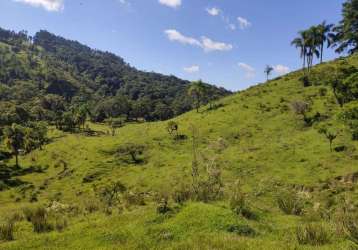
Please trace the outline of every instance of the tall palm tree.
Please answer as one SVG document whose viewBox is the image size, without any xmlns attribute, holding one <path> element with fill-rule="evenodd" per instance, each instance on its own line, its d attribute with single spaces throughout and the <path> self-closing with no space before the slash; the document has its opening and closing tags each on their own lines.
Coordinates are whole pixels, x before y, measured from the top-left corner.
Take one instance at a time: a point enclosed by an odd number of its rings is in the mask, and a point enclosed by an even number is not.
<svg viewBox="0 0 358 250">
<path fill-rule="evenodd" d="M 310 72 L 311 66 L 312 68 L 314 57 L 316 56 L 318 59 L 320 55 L 319 47 L 320 45 L 320 37 L 319 30 L 317 26 L 313 26 L 307 30 L 306 44 L 308 49 L 306 57 L 307 57 L 308 72 Z"/>
<path fill-rule="evenodd" d="M 300 49 L 300 56 L 303 60 L 303 69 L 305 69 L 306 65 L 307 47 L 306 42 L 307 44 L 307 35 L 308 37 L 307 31 L 300 31 L 298 34 L 300 35 L 292 41 L 291 44 L 292 45 L 299 49 Z"/>
<path fill-rule="evenodd" d="M 271 74 L 274 69 L 272 66 L 268 65 L 267 65 L 264 71 L 265 75 L 266 73 L 267 81 L 269 80 L 270 73 Z"/>
<path fill-rule="evenodd" d="M 320 63 L 324 62 L 323 61 L 323 58 L 324 46 L 327 41 L 327 48 L 329 48 L 330 47 L 332 43 L 333 33 L 331 33 L 331 31 L 334 25 L 332 24 L 327 24 L 325 20 L 324 22 L 317 26 L 319 38 L 320 46 L 319 44 L 320 54 Z"/>
</svg>

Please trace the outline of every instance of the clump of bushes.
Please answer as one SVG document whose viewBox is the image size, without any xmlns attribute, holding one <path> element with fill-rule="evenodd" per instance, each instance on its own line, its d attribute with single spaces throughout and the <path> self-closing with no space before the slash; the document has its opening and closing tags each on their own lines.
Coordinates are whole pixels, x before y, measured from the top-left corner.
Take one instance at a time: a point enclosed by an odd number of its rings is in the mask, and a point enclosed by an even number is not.
<svg viewBox="0 0 358 250">
<path fill-rule="evenodd" d="M 282 192 L 282 193 L 278 195 L 276 200 L 277 200 L 278 207 L 286 214 L 291 215 L 301 215 L 303 211 L 304 205 L 304 204 L 301 198 L 294 192 Z"/>
<path fill-rule="evenodd" d="M 31 222 L 33 226 L 33 231 L 37 233 L 43 233 L 53 231 L 54 227 L 52 223 L 50 223 L 48 214 L 45 208 L 41 207 L 37 207 L 39 208 L 25 208 L 23 211 L 27 221 Z"/>
<path fill-rule="evenodd" d="M 256 235 L 256 231 L 249 226 L 247 225 L 230 225 L 227 230 L 227 231 L 231 233 L 235 233 L 241 236 L 250 237 L 254 237 Z"/>
<path fill-rule="evenodd" d="M 144 198 L 145 198 L 143 193 L 137 192 L 128 191 L 123 194 L 123 198 L 124 204 L 127 208 L 131 206 L 143 206 L 146 204 Z"/>
<path fill-rule="evenodd" d="M 308 223 L 310 224 L 303 225 L 296 228 L 296 237 L 299 244 L 304 245 L 320 246 L 326 244 L 330 242 L 331 235 L 327 229 L 323 224 L 317 223 Z"/>
<path fill-rule="evenodd" d="M 0 240 L 5 241 L 10 241 L 14 240 L 14 229 L 15 231 L 14 221 L 10 220 L 9 220 L 2 224 L 0 224 Z"/>
<path fill-rule="evenodd" d="M 169 207 L 168 198 L 164 196 L 160 199 L 160 200 L 157 207 L 157 213 L 160 214 L 165 214 L 171 211 L 171 208 Z"/>
<path fill-rule="evenodd" d="M 121 159 L 128 163 L 132 163 L 136 164 L 143 163 L 144 161 L 142 158 L 145 148 L 145 146 L 143 145 L 131 143 L 127 143 L 118 147 L 116 151 L 116 155 Z"/>
<path fill-rule="evenodd" d="M 239 181 L 237 181 L 233 189 L 233 192 L 230 198 L 230 207 L 235 214 L 240 215 L 248 219 L 255 219 L 256 215 L 252 212 L 248 205 L 246 201 L 246 195 L 242 192 L 241 187 L 241 185 Z"/>
<path fill-rule="evenodd" d="M 193 193 L 191 187 L 183 184 L 180 186 L 175 188 L 175 189 L 172 195 L 172 199 L 175 200 L 173 201 L 179 204 L 182 204 L 187 201 L 191 199 L 193 195 Z"/>
</svg>

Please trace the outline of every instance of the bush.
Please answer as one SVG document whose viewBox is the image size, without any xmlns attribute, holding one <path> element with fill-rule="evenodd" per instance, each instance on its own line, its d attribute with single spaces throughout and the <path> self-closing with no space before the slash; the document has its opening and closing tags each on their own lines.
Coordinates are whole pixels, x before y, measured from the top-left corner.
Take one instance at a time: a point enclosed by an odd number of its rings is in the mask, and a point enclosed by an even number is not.
<svg viewBox="0 0 358 250">
<path fill-rule="evenodd" d="M 84 205 L 85 209 L 86 212 L 91 213 L 97 212 L 100 208 L 98 204 L 98 200 L 90 199 L 92 200 L 87 200 Z"/>
<path fill-rule="evenodd" d="M 331 235 L 330 234 L 327 230 L 325 226 L 321 224 L 315 224 L 311 223 L 309 224 L 297 227 L 296 232 L 296 237 L 299 244 L 304 245 L 320 246 L 329 243 Z"/>
<path fill-rule="evenodd" d="M 230 225 L 227 230 L 227 231 L 231 233 L 235 233 L 241 236 L 252 237 L 256 235 L 256 231 L 247 225 Z"/>
<path fill-rule="evenodd" d="M 288 193 L 281 193 L 277 198 L 277 203 L 279 207 L 285 214 L 292 215 L 301 215 L 304 207 L 303 202 L 298 196 L 296 193 L 286 192 Z"/>
<path fill-rule="evenodd" d="M 168 204 L 168 199 L 165 197 L 163 197 L 160 201 L 157 207 L 157 213 L 161 214 L 165 214 L 171 211 L 171 209 Z"/>
<path fill-rule="evenodd" d="M 251 211 L 246 201 L 246 199 L 245 194 L 242 192 L 239 181 L 235 185 L 234 190 L 230 198 L 230 207 L 235 214 L 240 215 L 248 219 L 256 219 L 256 215 Z"/>
<path fill-rule="evenodd" d="M 123 194 L 123 199 L 125 203 L 125 206 L 128 207 L 133 206 L 131 205 L 138 206 L 143 206 L 146 204 L 144 198 L 144 194 L 139 192 L 128 192 L 128 191 Z"/>
<path fill-rule="evenodd" d="M 5 223 L 0 225 L 0 240 L 6 241 L 10 241 L 14 240 L 14 222 L 10 220 L 10 221 L 5 222 Z"/>
<path fill-rule="evenodd" d="M 61 216 L 62 217 L 56 217 L 55 224 L 55 229 L 59 232 L 61 232 L 65 230 L 68 226 L 68 224 L 67 219 Z"/>
<path fill-rule="evenodd" d="M 182 185 L 178 187 L 173 191 L 172 198 L 174 201 L 175 202 L 179 204 L 182 204 L 192 198 L 193 194 L 191 188 L 191 187 L 183 185 Z"/>
<path fill-rule="evenodd" d="M 137 164 L 142 163 L 145 161 L 141 158 L 140 158 L 143 154 L 146 146 L 132 143 L 127 143 L 117 148 L 116 153 L 118 157 L 128 163 L 132 163 Z"/>
<path fill-rule="evenodd" d="M 23 211 L 25 216 L 28 221 L 32 223 L 33 227 L 33 231 L 37 233 L 41 233 L 48 232 L 53 230 L 53 225 L 49 222 L 48 218 L 48 214 L 45 208 L 41 207 L 40 207 L 33 209 L 29 208 L 25 208 Z"/>
</svg>

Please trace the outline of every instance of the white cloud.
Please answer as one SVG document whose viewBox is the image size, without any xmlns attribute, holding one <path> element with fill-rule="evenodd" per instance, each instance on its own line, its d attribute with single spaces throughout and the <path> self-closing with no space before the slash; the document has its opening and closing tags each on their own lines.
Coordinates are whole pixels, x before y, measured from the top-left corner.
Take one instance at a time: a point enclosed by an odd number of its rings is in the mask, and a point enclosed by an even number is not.
<svg viewBox="0 0 358 250">
<path fill-rule="evenodd" d="M 201 38 L 201 42 L 197 39 L 183 35 L 178 31 L 173 29 L 169 29 L 165 31 L 164 31 L 170 41 L 173 41 L 178 42 L 185 45 L 190 45 L 200 47 L 206 52 L 217 51 L 228 51 L 232 49 L 234 47 L 230 44 L 225 43 L 221 42 L 218 42 L 214 41 L 209 38 L 205 37 L 205 36 Z"/>
<path fill-rule="evenodd" d="M 220 14 L 221 12 L 222 11 L 218 8 L 214 7 L 210 8 L 207 8 L 206 11 L 207 11 L 209 15 L 214 16 L 216 16 Z"/>
<path fill-rule="evenodd" d="M 197 46 L 201 47 L 201 43 L 197 39 L 185 36 L 176 30 L 172 29 L 169 29 L 165 31 L 166 35 L 167 35 L 169 40 L 172 41 L 176 41 L 180 43 L 190 45 Z"/>
<path fill-rule="evenodd" d="M 290 72 L 290 68 L 286 66 L 282 65 L 277 65 L 273 67 L 275 72 L 280 75 L 286 74 Z"/>
<path fill-rule="evenodd" d="M 251 27 L 252 24 L 246 19 L 242 17 L 238 17 L 237 19 L 239 23 L 241 29 L 245 29 Z"/>
<path fill-rule="evenodd" d="M 188 73 L 196 73 L 200 71 L 200 67 L 197 65 L 193 65 L 189 67 L 184 67 L 184 71 Z"/>
<path fill-rule="evenodd" d="M 14 0 L 12 1 L 19 2 L 30 5 L 36 7 L 41 7 L 48 11 L 60 11 L 64 9 L 64 0 Z"/>
<path fill-rule="evenodd" d="M 228 25 L 229 29 L 232 30 L 236 30 L 236 25 L 231 23 L 229 24 Z"/>
<path fill-rule="evenodd" d="M 177 8 L 177 7 L 181 6 L 182 3 L 181 0 L 159 0 L 159 3 L 166 6 L 173 8 Z"/>
<path fill-rule="evenodd" d="M 130 5 L 130 2 L 127 0 L 118 0 L 119 3 L 125 5 Z"/>
<path fill-rule="evenodd" d="M 202 37 L 202 47 L 206 52 L 215 51 L 228 51 L 233 49 L 233 47 L 231 44 L 227 44 L 222 42 L 216 42 L 212 40 L 211 39 L 206 37 Z"/>
<path fill-rule="evenodd" d="M 255 73 L 256 73 L 254 68 L 251 66 L 245 63 L 241 62 L 239 63 L 238 64 L 238 65 L 241 69 L 245 71 L 246 75 L 246 78 L 251 78 L 255 77 Z"/>
</svg>

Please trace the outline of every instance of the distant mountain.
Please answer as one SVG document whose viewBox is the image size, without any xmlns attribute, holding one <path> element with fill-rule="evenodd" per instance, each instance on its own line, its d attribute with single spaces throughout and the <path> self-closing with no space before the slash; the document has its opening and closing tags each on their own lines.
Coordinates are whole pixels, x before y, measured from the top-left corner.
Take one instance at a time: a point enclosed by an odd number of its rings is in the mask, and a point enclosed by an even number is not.
<svg viewBox="0 0 358 250">
<path fill-rule="evenodd" d="M 101 121 L 109 116 L 116 116 L 125 115 L 132 118 L 144 118 L 148 120 L 164 120 L 191 110 L 194 102 L 186 95 L 190 82 L 178 78 L 174 76 L 168 76 L 152 72 L 140 71 L 126 63 L 122 58 L 111 53 L 92 49 L 76 41 L 68 40 L 45 31 L 40 31 L 33 37 L 28 36 L 26 31 L 16 32 L 8 31 L 0 28 L 0 109 L 7 105 L 16 104 L 28 111 L 41 109 L 45 113 L 48 105 L 58 100 L 63 100 L 62 108 L 68 111 L 71 107 L 85 104 L 93 120 Z M 230 94 L 227 90 L 208 85 L 214 99 Z M 49 116 L 52 114 L 43 114 Z"/>
</svg>

